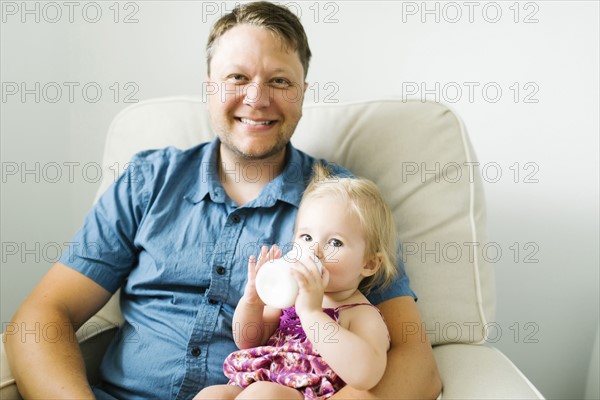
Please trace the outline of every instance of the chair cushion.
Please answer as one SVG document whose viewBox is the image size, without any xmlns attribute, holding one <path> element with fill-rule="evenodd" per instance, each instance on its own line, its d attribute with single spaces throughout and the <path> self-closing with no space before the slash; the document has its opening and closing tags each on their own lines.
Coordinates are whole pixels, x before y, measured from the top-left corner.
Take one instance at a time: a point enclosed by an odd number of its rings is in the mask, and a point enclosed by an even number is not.
<svg viewBox="0 0 600 400">
<path fill-rule="evenodd" d="M 495 303 L 494 282 L 491 268 L 484 261 L 481 250 L 484 243 L 484 206 L 481 180 L 475 157 L 463 125 L 455 113 L 443 104 L 389 99 L 349 103 L 305 105 L 302 118 L 291 141 L 295 146 L 313 155 L 341 164 L 358 176 L 369 178 L 378 184 L 393 211 L 403 249 L 402 257 L 421 311 L 427 334 L 433 344 L 454 342 L 475 343 L 483 341 L 488 322 L 493 318 Z M 103 164 L 104 178 L 98 193 L 102 193 L 114 179 L 115 168 L 121 171 L 133 154 L 141 150 L 171 145 L 183 149 L 214 138 L 206 106 L 198 97 L 171 97 L 144 101 L 129 107 L 116 116 L 108 131 Z M 119 320 L 117 302 L 111 302 L 110 306 L 99 313 L 110 322 Z M 407 334 L 416 334 L 417 327 L 406 327 Z"/>
<path fill-rule="evenodd" d="M 443 380 L 443 390 L 442 399 L 456 399 L 460 400 L 469 399 L 545 399 L 539 391 L 505 355 L 495 348 L 481 345 L 449 344 L 434 348 L 434 354 L 438 368 Z"/>
</svg>

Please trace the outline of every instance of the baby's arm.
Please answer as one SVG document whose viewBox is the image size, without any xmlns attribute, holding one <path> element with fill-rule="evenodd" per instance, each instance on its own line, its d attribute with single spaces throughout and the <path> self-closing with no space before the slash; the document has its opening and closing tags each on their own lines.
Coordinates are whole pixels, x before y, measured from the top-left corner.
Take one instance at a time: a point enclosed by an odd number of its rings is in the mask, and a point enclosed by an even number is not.
<svg viewBox="0 0 600 400">
<path fill-rule="evenodd" d="M 336 323 L 322 310 L 324 289 L 329 283 L 329 270 L 324 266 L 321 273 L 315 263 L 309 260 L 306 264 L 295 263 L 292 272 L 299 286 L 299 294 L 296 300 L 295 307 L 305 333 L 315 349 L 329 366 L 349 385 L 359 390 L 367 390 L 375 386 L 382 377 L 385 371 L 387 360 L 387 352 L 390 344 L 388 331 L 382 317 L 374 307 L 366 306 L 358 306 L 344 310 L 342 315 L 345 328 Z"/>
<path fill-rule="evenodd" d="M 248 277 L 243 296 L 238 303 L 233 316 L 233 334 L 236 345 L 241 349 L 249 348 L 264 345 L 275 330 L 277 328 L 281 311 L 267 306 L 263 303 L 256 292 L 255 283 L 256 273 L 265 262 L 271 258 L 281 256 L 280 251 L 275 244 L 269 251 L 267 246 L 262 247 L 259 261 L 257 262 L 254 256 L 250 257 L 248 265 Z"/>
<path fill-rule="evenodd" d="M 344 311 L 344 318 L 348 318 L 348 329 L 341 327 L 323 312 L 311 312 L 300 316 L 301 321 L 308 338 L 327 364 L 349 385 L 359 390 L 369 390 L 377 384 L 385 372 L 389 342 L 388 330 L 381 316 L 375 308 L 367 306 L 358 306 Z"/>
</svg>

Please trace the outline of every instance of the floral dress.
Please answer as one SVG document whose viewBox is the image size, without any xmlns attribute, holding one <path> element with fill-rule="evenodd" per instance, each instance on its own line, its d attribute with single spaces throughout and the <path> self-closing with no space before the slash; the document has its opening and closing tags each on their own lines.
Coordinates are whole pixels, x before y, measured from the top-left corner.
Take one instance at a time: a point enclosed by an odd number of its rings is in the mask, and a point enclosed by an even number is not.
<svg viewBox="0 0 600 400">
<path fill-rule="evenodd" d="M 294 388 L 302 392 L 306 399 L 325 399 L 330 397 L 345 385 L 344 381 L 329 367 L 318 353 L 314 350 L 303 329 L 293 306 L 282 310 L 279 327 L 264 346 L 241 350 L 234 352 L 227 357 L 224 363 L 224 373 L 230 379 L 229 384 L 236 385 L 244 388 L 256 381 L 268 381 Z M 339 312 L 344 309 L 362 305 L 374 306 L 368 303 L 357 303 L 322 310 L 336 322 L 339 322 Z"/>
</svg>

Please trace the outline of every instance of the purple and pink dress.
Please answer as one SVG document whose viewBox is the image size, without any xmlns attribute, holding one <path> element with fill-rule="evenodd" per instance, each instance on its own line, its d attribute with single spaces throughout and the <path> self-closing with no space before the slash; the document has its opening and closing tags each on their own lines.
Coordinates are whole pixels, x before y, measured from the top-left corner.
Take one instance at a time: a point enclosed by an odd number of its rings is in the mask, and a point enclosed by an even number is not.
<svg viewBox="0 0 600 400">
<path fill-rule="evenodd" d="M 307 338 L 293 306 L 282 310 L 279 327 L 269 339 L 267 345 L 236 351 L 229 355 L 224 362 L 224 373 L 230 379 L 229 384 L 236 385 L 244 388 L 256 381 L 269 381 L 296 389 L 303 393 L 305 399 L 325 399 L 330 397 L 345 385 L 344 381 L 337 375 L 314 349 L 311 343 Z M 368 303 L 356 303 L 333 308 L 327 308 L 322 310 L 339 324 L 339 314 L 341 310 L 361 305 L 375 306 Z"/>
</svg>

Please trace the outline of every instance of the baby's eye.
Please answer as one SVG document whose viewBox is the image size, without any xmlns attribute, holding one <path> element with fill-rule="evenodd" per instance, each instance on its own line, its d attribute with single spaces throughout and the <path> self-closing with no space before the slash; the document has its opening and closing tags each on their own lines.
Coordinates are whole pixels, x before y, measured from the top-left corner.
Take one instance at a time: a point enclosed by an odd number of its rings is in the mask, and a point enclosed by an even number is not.
<svg viewBox="0 0 600 400">
<path fill-rule="evenodd" d="M 329 239 L 328 245 L 330 245 L 334 247 L 341 247 L 343 244 L 340 240 L 336 239 L 331 239 L 330 241 Z"/>
<path fill-rule="evenodd" d="M 310 242 L 312 241 L 312 237 L 310 235 L 306 234 L 302 234 L 301 236 L 300 234 L 300 239 L 301 239 L 306 242 Z"/>
</svg>

